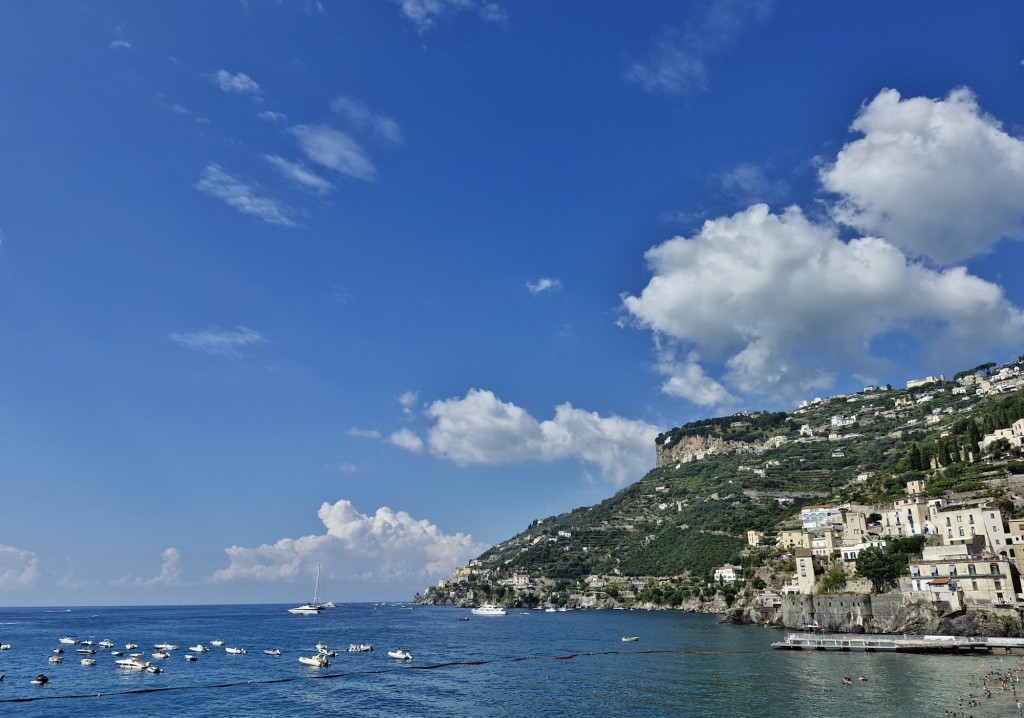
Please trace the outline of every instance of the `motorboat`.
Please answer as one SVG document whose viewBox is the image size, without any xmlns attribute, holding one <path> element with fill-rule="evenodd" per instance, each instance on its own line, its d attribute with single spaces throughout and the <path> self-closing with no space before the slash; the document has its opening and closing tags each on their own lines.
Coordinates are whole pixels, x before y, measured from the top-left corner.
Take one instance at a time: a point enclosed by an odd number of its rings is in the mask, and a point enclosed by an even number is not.
<svg viewBox="0 0 1024 718">
<path fill-rule="evenodd" d="M 151 665 L 140 656 L 135 655 L 127 658 L 123 658 L 115 660 L 115 665 L 122 668 L 130 670 L 145 670 Z"/>
<path fill-rule="evenodd" d="M 79 642 L 75 637 L 66 636 L 58 639 L 58 643 L 65 645 L 75 645 Z"/>
<path fill-rule="evenodd" d="M 125 649 L 128 650 L 133 650 L 138 648 L 138 645 L 135 643 L 131 643 L 131 642 L 125 644 Z"/>
<path fill-rule="evenodd" d="M 59 647 L 52 650 L 53 655 L 54 654 L 63 654 L 65 651 L 65 649 Z"/>
<path fill-rule="evenodd" d="M 275 648 L 273 649 L 264 649 L 263 653 L 267 655 L 278 656 L 283 655 L 280 649 Z"/>
<path fill-rule="evenodd" d="M 474 615 L 483 616 L 503 616 L 507 613 L 504 608 L 487 603 L 486 603 L 478 607 L 473 608 L 471 611 Z"/>
<path fill-rule="evenodd" d="M 638 636 L 627 636 L 625 635 L 621 637 L 621 641 L 626 642 L 634 642 L 638 641 Z"/>
<path fill-rule="evenodd" d="M 96 655 L 96 650 L 89 648 L 80 648 L 75 650 L 75 653 L 82 655 Z"/>
<path fill-rule="evenodd" d="M 82 666 L 95 666 L 97 662 L 96 663 L 96 659 L 90 658 L 83 658 L 80 662 Z"/>
<path fill-rule="evenodd" d="M 49 678 L 44 674 L 38 674 L 36 678 L 29 682 L 33 685 L 45 686 L 49 682 Z"/>
<path fill-rule="evenodd" d="M 114 645 L 114 643 L 108 639 L 103 639 L 98 644 L 99 646 L 105 648 L 112 648 Z"/>
<path fill-rule="evenodd" d="M 323 610 L 324 606 L 322 599 L 322 578 L 321 567 L 318 563 L 317 568 L 317 573 L 314 594 L 312 602 L 288 609 L 289 613 L 295 615 L 317 615 Z"/>
<path fill-rule="evenodd" d="M 191 653 L 188 653 L 183 656 L 183 660 L 190 661 L 195 661 L 197 660 L 197 656 Z"/>
<path fill-rule="evenodd" d="M 404 648 L 399 648 L 387 652 L 387 656 L 392 659 L 405 660 L 412 660 L 412 655 L 410 651 Z"/>
<path fill-rule="evenodd" d="M 110 652 L 112 656 L 119 657 L 124 655 L 124 651 L 118 650 L 114 650 Z"/>
<path fill-rule="evenodd" d="M 246 649 L 239 647 L 228 647 L 224 650 L 229 654 L 239 655 L 246 654 Z"/>
<path fill-rule="evenodd" d="M 165 642 L 163 643 L 155 644 L 154 647 L 155 648 L 162 651 L 170 651 L 177 650 L 179 646 Z"/>
<path fill-rule="evenodd" d="M 170 653 L 165 651 L 154 651 L 151 655 L 152 658 L 157 659 L 167 659 L 170 657 Z"/>
<path fill-rule="evenodd" d="M 351 644 L 348 648 L 348 652 L 368 652 L 373 650 L 372 644 L 365 643 L 367 644 Z"/>
<path fill-rule="evenodd" d="M 58 655 L 50 655 L 48 658 L 49 663 L 58 664 L 63 662 L 63 658 Z"/>
<path fill-rule="evenodd" d="M 194 646 L 188 648 L 188 650 L 192 652 L 197 653 L 207 652 L 209 649 L 204 646 L 204 645 L 200 643 Z"/>
<path fill-rule="evenodd" d="M 158 674 L 163 672 L 163 668 L 151 664 L 146 666 L 145 670 L 150 673 Z"/>
<path fill-rule="evenodd" d="M 326 667 L 330 666 L 328 658 L 324 655 L 319 653 L 315 655 L 307 657 L 305 656 L 300 656 L 298 660 L 301 664 L 317 667 Z"/>
<path fill-rule="evenodd" d="M 80 644 L 80 645 L 87 646 L 93 646 L 97 645 L 95 641 L 90 639 L 79 642 L 81 643 Z"/>
<path fill-rule="evenodd" d="M 224 641 L 222 640 L 217 639 L 215 640 L 211 640 L 210 643 L 212 646 L 219 647 L 224 645 Z"/>
</svg>

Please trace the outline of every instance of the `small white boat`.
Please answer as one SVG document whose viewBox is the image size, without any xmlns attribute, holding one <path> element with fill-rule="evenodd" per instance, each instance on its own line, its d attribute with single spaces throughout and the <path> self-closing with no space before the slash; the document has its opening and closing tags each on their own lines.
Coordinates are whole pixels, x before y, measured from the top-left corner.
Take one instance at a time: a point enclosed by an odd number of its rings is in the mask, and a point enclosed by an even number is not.
<svg viewBox="0 0 1024 718">
<path fill-rule="evenodd" d="M 54 654 L 63 654 L 65 651 L 65 649 L 59 647 L 52 650 L 53 655 Z"/>
<path fill-rule="evenodd" d="M 504 608 L 487 603 L 486 603 L 478 607 L 473 608 L 471 611 L 474 615 L 483 616 L 505 616 L 507 612 Z"/>
<path fill-rule="evenodd" d="M 167 659 L 170 657 L 170 653 L 165 651 L 154 651 L 151 655 L 152 658 L 157 659 Z"/>
<path fill-rule="evenodd" d="M 63 662 L 63 658 L 58 655 L 52 655 L 48 657 L 49 663 L 58 664 Z"/>
<path fill-rule="evenodd" d="M 638 641 L 638 636 L 627 636 L 625 635 L 621 637 L 621 641 L 626 642 L 634 642 Z"/>
<path fill-rule="evenodd" d="M 11 648 L 11 644 L 5 643 L 0 643 L 0 650 L 10 650 Z"/>
<path fill-rule="evenodd" d="M 407 649 L 403 648 L 399 648 L 387 652 L 387 655 L 389 658 L 401 660 L 412 660 L 412 655 Z"/>
<path fill-rule="evenodd" d="M 281 649 L 263 649 L 263 653 L 267 655 L 278 656 L 282 655 Z"/>
<path fill-rule="evenodd" d="M 82 666 L 96 666 L 96 659 L 90 658 L 84 658 L 80 661 Z"/>
<path fill-rule="evenodd" d="M 29 682 L 33 685 L 45 686 L 49 681 L 48 677 L 44 674 L 38 674 L 36 678 Z"/>
<path fill-rule="evenodd" d="M 166 651 L 170 651 L 177 650 L 179 646 L 165 642 L 163 643 L 155 644 L 154 646 L 157 650 Z"/>
<path fill-rule="evenodd" d="M 58 639 L 58 642 L 63 645 L 75 645 L 79 642 L 75 637 L 66 636 Z"/>
<path fill-rule="evenodd" d="M 112 656 L 119 657 L 124 655 L 124 651 L 118 650 L 114 650 L 110 652 Z"/>
<path fill-rule="evenodd" d="M 114 646 L 113 642 L 108 639 L 103 639 L 98 644 L 99 646 L 105 648 L 111 648 Z"/>
<path fill-rule="evenodd" d="M 364 644 L 351 644 L 348 648 L 348 652 L 368 652 L 373 650 L 372 644 L 366 643 Z"/>
<path fill-rule="evenodd" d="M 319 653 L 311 657 L 301 656 L 297 659 L 301 664 L 317 667 L 326 667 L 330 666 L 328 658 L 324 655 Z"/>
<path fill-rule="evenodd" d="M 313 601 L 299 606 L 287 609 L 289 613 L 295 615 L 317 615 L 323 610 L 324 606 L 322 599 L 321 566 L 318 563 L 316 580 Z"/>
<path fill-rule="evenodd" d="M 164 672 L 162 668 L 158 666 L 150 664 L 146 666 L 145 671 L 156 674 Z"/>
<path fill-rule="evenodd" d="M 206 651 L 210 650 L 203 645 L 201 643 L 194 646 L 188 648 L 188 650 L 197 653 L 208 652 Z"/>
<path fill-rule="evenodd" d="M 119 659 L 115 661 L 115 665 L 122 668 L 130 670 L 145 670 L 151 665 L 140 656 L 137 655 L 126 658 Z"/>
<path fill-rule="evenodd" d="M 125 644 L 125 649 L 128 650 L 133 650 L 138 648 L 138 645 L 135 643 L 131 643 L 131 642 Z"/>
<path fill-rule="evenodd" d="M 217 639 L 219 640 L 214 640 L 210 641 L 211 646 L 219 647 L 224 645 L 224 641 Z"/>
<path fill-rule="evenodd" d="M 96 650 L 89 648 L 80 648 L 75 650 L 75 653 L 82 655 L 96 655 Z"/>
<path fill-rule="evenodd" d="M 190 661 L 195 661 L 197 660 L 197 656 L 193 654 L 189 653 L 188 653 L 183 656 L 183 660 Z"/>
<path fill-rule="evenodd" d="M 246 649 L 239 647 L 228 647 L 224 650 L 229 654 L 239 655 L 246 654 Z"/>
<path fill-rule="evenodd" d="M 95 646 L 96 642 L 90 639 L 89 640 L 85 640 L 80 642 L 80 645 L 87 646 Z"/>
</svg>

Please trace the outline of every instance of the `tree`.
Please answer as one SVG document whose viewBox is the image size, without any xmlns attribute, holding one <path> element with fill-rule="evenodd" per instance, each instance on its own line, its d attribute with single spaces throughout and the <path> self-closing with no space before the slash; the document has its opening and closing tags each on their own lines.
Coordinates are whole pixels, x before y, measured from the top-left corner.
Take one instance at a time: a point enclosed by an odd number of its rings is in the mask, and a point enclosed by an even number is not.
<svg viewBox="0 0 1024 718">
<path fill-rule="evenodd" d="M 872 581 L 874 592 L 879 593 L 892 586 L 893 582 L 898 578 L 903 562 L 897 557 L 887 555 L 879 548 L 873 546 L 865 549 L 859 553 L 856 562 L 856 569 L 857 575 Z"/>
</svg>

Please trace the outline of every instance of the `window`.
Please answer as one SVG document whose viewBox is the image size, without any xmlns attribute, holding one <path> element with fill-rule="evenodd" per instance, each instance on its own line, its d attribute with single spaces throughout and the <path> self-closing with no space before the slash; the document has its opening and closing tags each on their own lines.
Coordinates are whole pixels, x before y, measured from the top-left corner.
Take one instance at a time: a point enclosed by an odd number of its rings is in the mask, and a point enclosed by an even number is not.
<svg viewBox="0 0 1024 718">
<path fill-rule="evenodd" d="M 972 590 L 977 591 L 978 589 L 978 584 L 977 580 L 973 579 L 972 580 L 971 582 Z"/>
<path fill-rule="evenodd" d="M 975 524 L 973 514 L 970 514 L 968 518 L 969 518 L 969 523 L 971 524 Z"/>
<path fill-rule="evenodd" d="M 994 583 L 994 587 L 997 591 L 1002 589 L 1001 580 L 999 579 L 995 579 Z"/>
<path fill-rule="evenodd" d="M 931 567 L 930 565 L 930 575 L 934 577 L 938 576 L 938 568 L 936 565 L 932 565 Z"/>
<path fill-rule="evenodd" d="M 960 526 L 959 531 L 959 536 L 963 537 L 964 536 L 965 536 L 964 528 Z"/>
<path fill-rule="evenodd" d="M 1000 573 L 999 567 L 997 563 L 994 563 L 990 564 L 990 573 L 995 575 L 999 575 Z"/>
<path fill-rule="evenodd" d="M 976 568 L 975 564 L 969 564 L 968 567 L 968 574 L 974 576 L 972 575 L 976 575 Z"/>
<path fill-rule="evenodd" d="M 956 565 L 949 565 L 948 568 L 948 574 L 951 578 L 957 575 Z"/>
</svg>

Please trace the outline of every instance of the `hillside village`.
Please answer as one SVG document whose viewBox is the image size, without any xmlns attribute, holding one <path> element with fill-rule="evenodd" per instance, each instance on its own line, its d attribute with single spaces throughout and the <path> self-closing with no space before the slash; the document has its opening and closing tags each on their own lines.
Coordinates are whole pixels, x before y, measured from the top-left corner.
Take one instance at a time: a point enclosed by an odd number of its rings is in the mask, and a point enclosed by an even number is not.
<svg viewBox="0 0 1024 718">
<path fill-rule="evenodd" d="M 693 422 L 658 436 L 656 467 L 641 480 L 598 505 L 534 521 L 525 532 L 495 546 L 416 598 L 422 602 L 464 605 L 492 602 L 510 606 L 565 608 L 667 608 L 720 613 L 734 620 L 792 627 L 811 625 L 837 630 L 880 632 L 924 630 L 964 633 L 1020 634 L 1024 609 L 1024 460 L 1024 364 L 1019 361 L 999 367 L 991 363 L 958 373 L 950 382 L 941 375 L 907 381 L 905 388 L 865 387 L 862 392 L 806 402 L 791 413 L 755 413 Z"/>
</svg>

